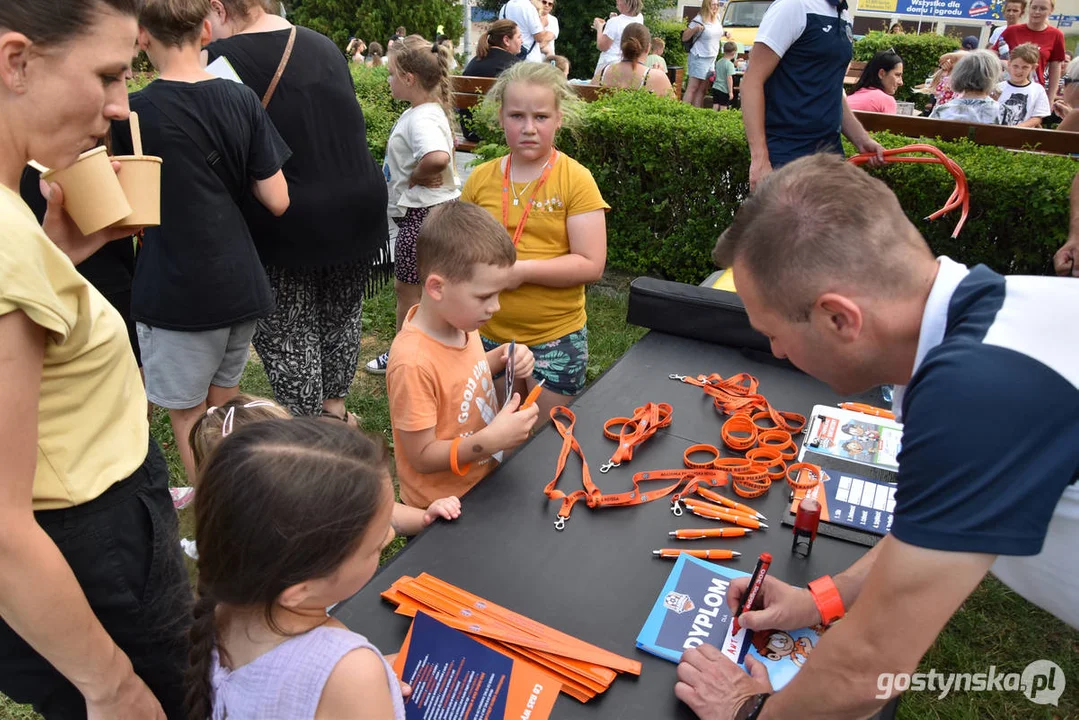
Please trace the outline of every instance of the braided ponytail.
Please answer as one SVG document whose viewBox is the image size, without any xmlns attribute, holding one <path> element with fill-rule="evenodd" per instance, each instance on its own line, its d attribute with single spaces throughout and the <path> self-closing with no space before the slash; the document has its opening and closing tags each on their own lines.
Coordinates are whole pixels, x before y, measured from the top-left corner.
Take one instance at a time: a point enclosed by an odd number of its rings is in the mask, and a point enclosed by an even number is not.
<svg viewBox="0 0 1079 720">
<path fill-rule="evenodd" d="M 412 73 L 421 87 L 426 91 L 436 95 L 446 115 L 452 130 L 457 131 L 457 124 L 450 73 L 451 62 L 453 58 L 452 51 L 440 42 L 430 43 L 420 35 L 411 35 L 394 44 L 391 54 L 395 65 L 402 72 Z"/>
<path fill-rule="evenodd" d="M 211 669 L 212 653 L 216 639 L 216 626 L 215 613 L 217 602 L 208 591 L 205 585 L 199 584 L 199 596 L 193 611 L 194 620 L 189 632 L 190 646 L 188 667 L 185 672 L 185 684 L 186 688 L 185 703 L 189 720 L 206 720 L 212 715 L 212 702 Z"/>
</svg>

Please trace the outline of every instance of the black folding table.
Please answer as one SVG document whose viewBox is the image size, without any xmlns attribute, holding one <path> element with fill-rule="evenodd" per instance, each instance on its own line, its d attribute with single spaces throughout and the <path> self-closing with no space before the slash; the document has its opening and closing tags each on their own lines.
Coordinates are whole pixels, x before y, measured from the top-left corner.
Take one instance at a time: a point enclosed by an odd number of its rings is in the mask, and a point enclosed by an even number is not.
<svg viewBox="0 0 1079 720">
<path fill-rule="evenodd" d="M 795 585 L 840 572 L 866 552 L 867 547 L 819 535 L 808 560 L 791 556 L 792 530 L 781 523 L 789 505 L 787 484 L 777 482 L 766 496 L 749 502 L 767 516 L 769 528 L 740 539 L 679 541 L 667 537 L 670 530 L 708 526 L 710 521 L 688 514 L 675 518 L 667 498 L 634 507 L 591 510 L 581 500 L 561 533 L 553 525 L 560 504 L 546 499 L 542 488 L 552 479 L 562 439 L 549 425 L 463 498 L 463 513 L 455 523 L 438 522 L 410 542 L 362 591 L 339 606 L 333 614 L 388 653 L 398 650 L 411 620 L 396 614 L 378 595 L 400 577 L 426 572 L 494 602 L 611 651 L 642 661 L 641 677 L 621 675 L 607 691 L 585 705 L 561 694 L 554 708 L 553 718 L 626 719 L 691 718 L 692 714 L 673 695 L 677 666 L 635 648 L 635 640 L 674 563 L 652 557 L 651 550 L 672 546 L 696 549 L 723 547 L 743 552 L 730 566 L 750 573 L 760 552 L 774 554 L 770 574 Z M 670 374 L 749 373 L 760 379 L 760 390 L 775 407 L 808 415 L 814 404 L 837 404 L 841 399 L 826 386 L 758 349 L 729 347 L 653 331 L 636 344 L 573 403 L 577 437 L 586 455 L 593 479 L 605 494 L 628 490 L 635 472 L 683 467 L 683 452 L 688 446 L 702 442 L 720 446 L 721 418 L 701 389 L 669 379 Z M 602 424 L 610 417 L 631 415 L 634 409 L 648 401 L 673 405 L 673 423 L 638 448 L 632 461 L 603 475 L 598 471 L 616 447 L 602 435 Z M 581 487 L 580 462 L 572 454 L 559 486 L 568 493 Z M 852 399 L 881 404 L 877 391 Z"/>
</svg>

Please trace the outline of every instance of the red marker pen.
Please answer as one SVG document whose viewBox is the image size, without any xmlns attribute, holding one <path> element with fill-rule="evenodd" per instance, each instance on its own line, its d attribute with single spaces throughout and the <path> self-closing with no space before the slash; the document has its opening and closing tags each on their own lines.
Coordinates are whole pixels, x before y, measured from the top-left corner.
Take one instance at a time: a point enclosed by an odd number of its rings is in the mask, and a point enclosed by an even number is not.
<svg viewBox="0 0 1079 720">
<path fill-rule="evenodd" d="M 755 568 L 751 576 L 747 592 L 742 604 L 736 612 L 732 624 L 732 634 L 737 634 L 740 629 L 738 618 L 743 612 L 751 610 L 766 576 L 769 566 L 772 561 L 772 557 L 770 553 L 761 553 Z"/>
</svg>

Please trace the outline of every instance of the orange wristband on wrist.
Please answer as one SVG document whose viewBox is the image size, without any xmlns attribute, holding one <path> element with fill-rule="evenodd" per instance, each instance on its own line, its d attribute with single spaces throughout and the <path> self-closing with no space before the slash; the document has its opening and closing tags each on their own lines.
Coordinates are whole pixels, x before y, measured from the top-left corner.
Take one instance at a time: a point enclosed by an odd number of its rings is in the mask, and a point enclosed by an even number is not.
<svg viewBox="0 0 1079 720">
<path fill-rule="evenodd" d="M 828 626 L 845 616 L 845 608 L 839 592 L 831 576 L 824 576 L 807 584 L 819 611 L 824 625 Z"/>
<path fill-rule="evenodd" d="M 459 467 L 458 460 L 458 456 L 459 446 L 464 438 L 458 436 L 451 442 L 450 455 L 450 466 L 453 473 L 458 476 L 463 476 L 467 474 L 471 467 L 471 463 L 466 464 L 463 468 Z"/>
</svg>

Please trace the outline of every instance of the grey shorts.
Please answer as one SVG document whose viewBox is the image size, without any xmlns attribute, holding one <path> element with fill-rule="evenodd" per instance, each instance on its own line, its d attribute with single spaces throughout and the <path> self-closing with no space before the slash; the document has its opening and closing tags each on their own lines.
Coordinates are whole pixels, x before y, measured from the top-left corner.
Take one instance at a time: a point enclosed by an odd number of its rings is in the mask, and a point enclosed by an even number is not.
<svg viewBox="0 0 1079 720">
<path fill-rule="evenodd" d="M 228 388 L 238 386 L 249 356 L 251 340 L 255 329 L 255 320 L 228 327 L 206 331 L 177 331 L 148 326 L 140 322 L 135 325 L 143 361 L 147 397 L 154 404 L 164 408 L 178 410 L 196 407 L 206 399 L 210 385 Z"/>
</svg>

